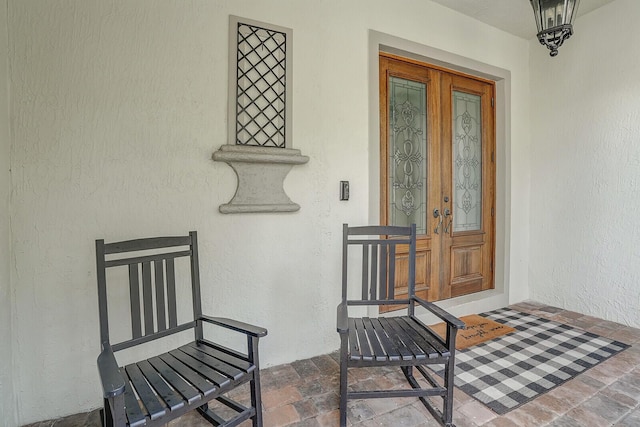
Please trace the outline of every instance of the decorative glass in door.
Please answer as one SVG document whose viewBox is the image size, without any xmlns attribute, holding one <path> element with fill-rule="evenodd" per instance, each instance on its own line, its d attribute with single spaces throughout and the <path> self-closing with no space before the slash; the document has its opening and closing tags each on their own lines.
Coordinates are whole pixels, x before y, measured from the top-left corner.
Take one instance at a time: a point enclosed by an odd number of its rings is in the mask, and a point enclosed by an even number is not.
<svg viewBox="0 0 640 427">
<path fill-rule="evenodd" d="M 482 132 L 481 96 L 457 91 L 453 91 L 453 148 L 452 152 L 453 164 L 453 232 L 476 231 L 481 230 L 482 224 Z"/>
<path fill-rule="evenodd" d="M 389 225 L 407 226 L 415 222 L 418 234 L 427 234 L 426 226 L 427 194 L 427 168 L 426 155 L 427 127 L 426 84 L 391 76 L 388 83 L 389 132 L 388 169 L 388 203 Z"/>
</svg>

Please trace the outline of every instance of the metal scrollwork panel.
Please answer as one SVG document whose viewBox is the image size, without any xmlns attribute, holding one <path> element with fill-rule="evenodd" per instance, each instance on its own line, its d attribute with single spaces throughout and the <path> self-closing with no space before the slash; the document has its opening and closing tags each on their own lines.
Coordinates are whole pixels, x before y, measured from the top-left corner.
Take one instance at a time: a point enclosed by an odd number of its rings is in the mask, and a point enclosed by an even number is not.
<svg viewBox="0 0 640 427">
<path fill-rule="evenodd" d="M 455 91 L 453 91 L 453 148 L 452 152 L 453 162 L 453 188 L 454 216 L 453 231 L 457 232 L 481 230 L 482 224 L 482 144 L 481 96 Z"/>
<path fill-rule="evenodd" d="M 389 77 L 389 156 L 388 160 L 389 220 L 389 225 L 409 225 L 416 222 L 418 234 L 426 234 L 427 172 L 426 150 L 427 124 L 426 84 L 395 77 Z"/>
</svg>

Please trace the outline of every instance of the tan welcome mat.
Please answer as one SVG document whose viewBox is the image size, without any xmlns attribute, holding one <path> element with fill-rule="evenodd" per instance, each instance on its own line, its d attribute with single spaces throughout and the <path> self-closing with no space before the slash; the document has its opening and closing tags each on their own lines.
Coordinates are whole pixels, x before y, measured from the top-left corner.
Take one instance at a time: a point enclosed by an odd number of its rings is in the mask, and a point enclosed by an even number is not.
<svg viewBox="0 0 640 427">
<path fill-rule="evenodd" d="M 456 338 L 456 349 L 461 350 L 480 343 L 515 331 L 515 329 L 504 324 L 496 322 L 483 316 L 475 315 L 470 315 L 459 318 L 466 324 L 466 329 L 458 331 Z M 445 323 L 438 323 L 429 327 L 435 332 L 443 338 L 446 334 L 446 327 Z"/>
</svg>

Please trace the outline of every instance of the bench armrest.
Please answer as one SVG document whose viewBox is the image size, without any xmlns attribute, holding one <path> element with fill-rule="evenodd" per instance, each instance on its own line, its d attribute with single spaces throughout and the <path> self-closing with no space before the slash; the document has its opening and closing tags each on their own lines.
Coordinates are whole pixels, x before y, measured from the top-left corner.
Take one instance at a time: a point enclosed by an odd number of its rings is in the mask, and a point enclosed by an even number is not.
<svg viewBox="0 0 640 427">
<path fill-rule="evenodd" d="M 263 337 L 267 335 L 267 330 L 264 328 L 227 318 L 213 317 L 201 315 L 199 320 L 200 320 L 223 327 L 255 337 Z"/>
<path fill-rule="evenodd" d="M 118 366 L 109 342 L 102 344 L 103 349 L 97 359 L 97 364 L 103 390 L 103 394 L 105 398 L 111 398 L 123 393 L 125 389 L 125 383 Z"/>
<path fill-rule="evenodd" d="M 348 332 L 348 311 L 346 303 L 343 302 L 337 306 L 337 331 L 341 334 Z"/>
<path fill-rule="evenodd" d="M 415 296 L 411 298 L 420 305 L 444 321 L 449 325 L 457 329 L 466 329 L 465 323 L 436 305 L 432 303 L 422 299 Z"/>
</svg>

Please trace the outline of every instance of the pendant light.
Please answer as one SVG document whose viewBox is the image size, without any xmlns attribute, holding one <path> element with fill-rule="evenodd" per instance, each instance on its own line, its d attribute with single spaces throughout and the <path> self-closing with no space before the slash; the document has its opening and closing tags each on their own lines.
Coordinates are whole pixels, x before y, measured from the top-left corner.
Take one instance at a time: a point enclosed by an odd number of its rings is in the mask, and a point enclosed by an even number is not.
<svg viewBox="0 0 640 427">
<path fill-rule="evenodd" d="M 572 24 L 575 17 L 580 0 L 529 0 L 533 8 L 538 32 L 537 36 L 540 43 L 546 46 L 551 51 L 550 56 L 555 57 L 558 53 L 558 49 L 563 43 L 567 39 L 573 34 L 573 29 Z"/>
</svg>

